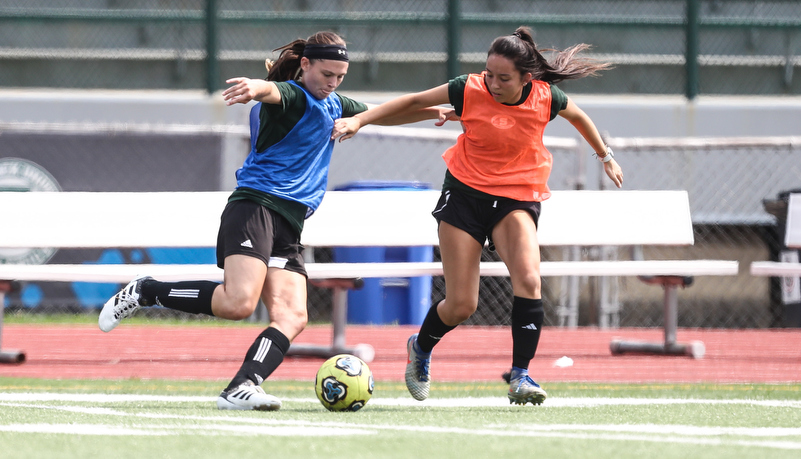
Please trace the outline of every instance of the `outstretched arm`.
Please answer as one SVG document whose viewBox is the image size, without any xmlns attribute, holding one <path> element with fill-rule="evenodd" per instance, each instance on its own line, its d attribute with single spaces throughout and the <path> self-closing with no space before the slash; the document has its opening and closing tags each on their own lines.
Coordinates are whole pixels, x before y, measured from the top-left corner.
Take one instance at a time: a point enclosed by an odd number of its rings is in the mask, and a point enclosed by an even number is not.
<svg viewBox="0 0 801 459">
<path fill-rule="evenodd" d="M 434 119 L 438 120 L 435 124 L 439 126 L 443 125 L 447 121 L 458 121 L 459 117 L 455 113 L 454 109 L 440 106 L 434 106 L 395 115 L 391 115 L 373 123 L 374 124 L 386 126 L 399 125 Z M 368 109 L 377 108 L 378 106 L 368 104 Z"/>
<path fill-rule="evenodd" d="M 251 79 L 243 77 L 239 77 L 226 80 L 226 83 L 232 85 L 222 93 L 224 100 L 228 106 L 238 103 L 245 104 L 253 100 L 260 102 L 271 104 L 278 104 L 281 100 L 280 92 L 273 82 L 260 79 Z"/>
<path fill-rule="evenodd" d="M 369 109 L 350 118 L 343 118 L 336 121 L 332 134 L 333 139 L 338 138 L 342 141 L 353 137 L 360 128 L 367 124 L 401 124 L 428 119 L 438 118 L 440 124 L 449 119 L 454 119 L 452 110 L 436 107 L 442 104 L 449 103 L 448 92 L 448 85 L 445 84 L 422 92 L 404 95 Z"/>
<path fill-rule="evenodd" d="M 599 157 L 605 157 L 607 148 L 596 127 L 588 115 L 582 110 L 568 97 L 567 107 L 558 114 L 570 122 L 590 145 Z M 618 188 L 622 187 L 623 175 L 622 170 L 618 163 L 613 158 L 607 162 L 603 163 L 606 174 L 615 184 Z"/>
</svg>

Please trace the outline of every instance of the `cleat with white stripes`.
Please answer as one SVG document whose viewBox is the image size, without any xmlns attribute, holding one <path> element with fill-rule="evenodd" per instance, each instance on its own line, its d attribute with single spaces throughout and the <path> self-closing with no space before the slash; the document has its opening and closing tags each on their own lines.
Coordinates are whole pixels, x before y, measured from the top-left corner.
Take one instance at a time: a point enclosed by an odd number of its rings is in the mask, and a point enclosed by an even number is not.
<svg viewBox="0 0 801 459">
<path fill-rule="evenodd" d="M 217 406 L 219 410 L 248 410 L 271 411 L 279 410 L 283 403 L 277 398 L 264 392 L 262 388 L 251 381 L 246 381 L 235 388 L 222 391 L 217 400 Z"/>
<path fill-rule="evenodd" d="M 151 276 L 139 276 L 126 285 L 123 289 L 107 301 L 100 313 L 98 321 L 99 328 L 104 332 L 109 332 L 119 325 L 120 321 L 125 318 L 132 316 L 140 307 L 147 306 L 152 306 L 144 300 L 141 294 L 141 288 L 143 283 L 148 280 L 152 280 Z"/>
</svg>

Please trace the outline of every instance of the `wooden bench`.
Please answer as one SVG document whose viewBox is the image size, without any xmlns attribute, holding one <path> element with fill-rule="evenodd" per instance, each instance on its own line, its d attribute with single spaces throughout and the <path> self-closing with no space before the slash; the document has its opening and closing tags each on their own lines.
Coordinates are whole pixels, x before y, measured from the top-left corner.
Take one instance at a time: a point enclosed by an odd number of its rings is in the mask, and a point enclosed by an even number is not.
<svg viewBox="0 0 801 459">
<path fill-rule="evenodd" d="M 4 216 L 0 223 L 0 248 L 57 248 L 207 247 L 215 245 L 220 216 L 229 192 L 92 193 L 88 192 L 0 192 L 0 207 Z M 627 246 L 646 245 L 681 246 L 694 244 L 687 192 L 681 191 L 555 191 L 544 207 L 537 235 L 542 246 Z M 373 191 L 329 191 L 319 209 L 307 222 L 301 241 L 308 247 L 409 246 L 438 246 L 436 223 L 430 212 L 440 192 L 431 190 Z M 610 347 L 614 353 L 637 352 L 679 353 L 699 357 L 704 350 L 676 342 L 677 302 L 675 288 L 686 285 L 687 276 L 737 274 L 737 261 L 699 260 L 643 260 L 639 261 L 586 261 L 542 262 L 541 276 L 647 276 L 665 289 L 665 341 L 661 343 L 633 343 L 614 341 Z M 350 349 L 345 346 L 347 289 L 357 287 L 360 278 L 411 277 L 443 274 L 440 262 L 358 263 L 307 263 L 310 280 L 333 289 L 333 345 L 323 347 L 292 345 L 290 354 L 327 356 L 342 352 L 352 353 L 371 361 L 373 349 L 363 344 Z M 8 287 L 14 281 L 110 282 L 124 284 L 143 272 L 163 281 L 197 279 L 221 281 L 223 272 L 214 265 L 164 265 L 160 264 L 0 265 L 0 277 Z M 481 262 L 482 276 L 508 276 L 505 266 L 499 262 Z M 5 352 L 3 361 L 21 361 L 12 351 Z"/>
<path fill-rule="evenodd" d="M 784 242 L 784 246 L 792 250 L 787 250 L 780 252 L 780 261 L 762 262 L 751 262 L 750 271 L 753 276 L 783 277 L 782 287 L 783 299 L 787 303 L 801 303 L 801 260 L 799 260 L 799 250 L 801 250 L 801 193 L 791 193 L 788 198 L 787 205 L 787 213 Z"/>
</svg>

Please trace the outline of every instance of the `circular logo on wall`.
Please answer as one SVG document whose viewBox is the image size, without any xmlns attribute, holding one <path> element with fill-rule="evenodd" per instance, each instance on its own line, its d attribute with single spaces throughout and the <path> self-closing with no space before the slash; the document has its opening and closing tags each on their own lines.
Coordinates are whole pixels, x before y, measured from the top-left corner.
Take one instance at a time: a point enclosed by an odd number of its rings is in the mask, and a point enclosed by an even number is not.
<svg viewBox="0 0 801 459">
<path fill-rule="evenodd" d="M 61 187 L 52 175 L 41 166 L 28 160 L 17 158 L 0 158 L 0 192 L 26 192 L 49 191 L 61 191 Z M 44 264 L 56 253 L 56 248 L 2 248 L 0 252 L 0 264 Z M 13 216 L 6 216 L 12 219 Z"/>
</svg>

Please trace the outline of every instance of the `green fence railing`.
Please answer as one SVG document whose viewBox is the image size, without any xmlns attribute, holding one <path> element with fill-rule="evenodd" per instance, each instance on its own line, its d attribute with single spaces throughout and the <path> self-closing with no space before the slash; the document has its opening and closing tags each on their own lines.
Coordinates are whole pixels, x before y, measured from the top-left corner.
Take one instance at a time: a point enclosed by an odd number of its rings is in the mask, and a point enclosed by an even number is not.
<svg viewBox="0 0 801 459">
<path fill-rule="evenodd" d="M 524 11 L 505 11 L 503 3 L 453 0 L 427 1 L 353 2 L 353 10 L 341 10 L 339 1 L 282 2 L 286 9 L 250 10 L 234 1 L 172 1 L 163 9 L 102 9 L 82 7 L 93 2 L 67 1 L 68 8 L 33 7 L 21 0 L 0 7 L 0 60 L 7 71 L 0 70 L 0 86 L 50 85 L 55 84 L 105 87 L 111 84 L 174 87 L 203 87 L 212 93 L 221 87 L 221 69 L 240 66 L 268 48 L 283 44 L 277 36 L 301 36 L 308 31 L 325 28 L 345 31 L 360 38 L 351 48 L 358 61 L 365 63 L 366 84 L 379 85 L 381 65 L 393 72 L 410 70 L 396 65 L 427 65 L 427 72 L 442 72 L 439 81 L 463 73 L 466 64 L 481 64 L 490 39 L 524 24 L 564 47 L 577 42 L 592 42 L 598 55 L 612 60 L 619 68 L 630 70 L 618 86 L 593 89 L 599 92 L 683 93 L 690 100 L 700 93 L 801 93 L 801 84 L 793 79 L 793 71 L 801 62 L 794 47 L 801 46 L 801 5 L 783 0 L 757 2 L 765 6 L 756 14 L 743 6 L 719 11 L 722 2 L 699 0 L 677 0 L 653 3 L 650 10 L 637 1 L 600 0 L 596 2 L 536 2 Z M 114 72 L 114 62 L 133 68 L 132 62 L 175 61 L 175 69 L 152 67 L 151 77 L 171 74 L 174 81 L 129 83 L 77 77 L 61 83 L 35 75 L 52 64 L 53 72 L 79 72 L 85 69 L 70 64 L 77 61 L 90 62 L 107 72 Z M 745 80 L 736 88 L 717 84 L 718 73 L 734 66 L 739 70 L 726 76 Z M 765 73 L 779 71 L 783 82 L 764 88 Z M 254 37 L 268 34 L 276 39 L 268 45 Z M 202 67 L 203 83 L 192 73 Z M 384 76 L 388 90 L 393 89 L 390 77 Z"/>
</svg>

